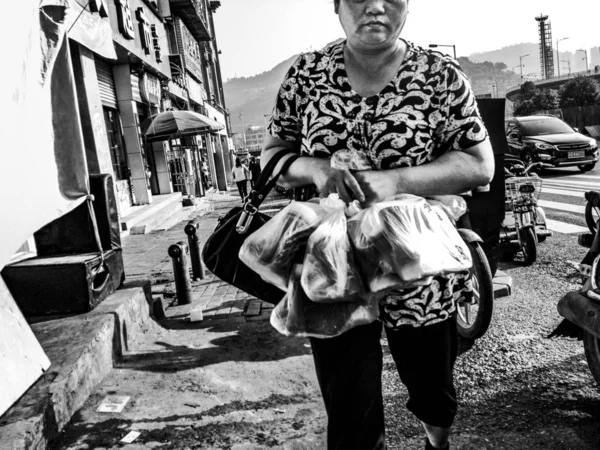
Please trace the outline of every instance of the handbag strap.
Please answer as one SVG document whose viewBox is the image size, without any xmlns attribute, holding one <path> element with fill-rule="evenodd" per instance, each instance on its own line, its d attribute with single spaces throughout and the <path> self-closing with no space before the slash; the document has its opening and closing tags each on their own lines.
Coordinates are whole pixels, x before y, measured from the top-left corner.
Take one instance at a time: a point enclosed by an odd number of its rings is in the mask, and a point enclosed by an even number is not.
<svg viewBox="0 0 600 450">
<path fill-rule="evenodd" d="M 287 171 L 291 164 L 299 158 L 299 155 L 294 153 L 284 151 L 280 151 L 272 156 L 261 173 L 261 174 L 254 187 L 246 198 L 244 206 L 250 205 L 257 209 L 277 183 L 280 176 Z M 286 156 L 290 156 L 283 164 L 280 170 L 275 175 L 274 173 L 276 165 Z"/>
</svg>

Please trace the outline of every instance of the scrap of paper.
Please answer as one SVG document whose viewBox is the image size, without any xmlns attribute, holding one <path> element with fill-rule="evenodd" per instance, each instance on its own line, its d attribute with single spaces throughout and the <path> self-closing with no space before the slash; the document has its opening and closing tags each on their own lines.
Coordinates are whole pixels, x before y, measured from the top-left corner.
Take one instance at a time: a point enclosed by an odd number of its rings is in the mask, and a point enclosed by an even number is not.
<svg viewBox="0 0 600 450">
<path fill-rule="evenodd" d="M 117 413 L 122 411 L 130 398 L 129 396 L 108 396 L 103 399 L 97 410 L 99 412 L 115 412 Z"/>
<path fill-rule="evenodd" d="M 121 442 L 124 443 L 131 443 L 141 435 L 141 433 L 137 431 L 130 431 L 125 437 L 121 439 Z"/>
</svg>

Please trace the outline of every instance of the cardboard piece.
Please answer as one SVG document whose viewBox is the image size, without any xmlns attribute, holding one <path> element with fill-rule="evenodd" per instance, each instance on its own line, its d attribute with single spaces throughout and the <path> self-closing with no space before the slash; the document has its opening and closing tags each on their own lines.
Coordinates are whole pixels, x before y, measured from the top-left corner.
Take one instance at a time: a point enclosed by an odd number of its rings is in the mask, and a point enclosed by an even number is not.
<svg viewBox="0 0 600 450">
<path fill-rule="evenodd" d="M 0 360 L 2 364 L 2 370 L 0 370 L 0 417 L 6 412 L 51 365 L 49 360 L 13 299 L 1 276 L 0 279 Z"/>
</svg>

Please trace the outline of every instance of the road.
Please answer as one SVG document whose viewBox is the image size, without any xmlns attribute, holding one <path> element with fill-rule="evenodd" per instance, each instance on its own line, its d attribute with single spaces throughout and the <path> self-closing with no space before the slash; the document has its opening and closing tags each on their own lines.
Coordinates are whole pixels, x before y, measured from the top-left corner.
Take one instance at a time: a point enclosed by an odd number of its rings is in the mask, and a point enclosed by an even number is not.
<svg viewBox="0 0 600 450">
<path fill-rule="evenodd" d="M 135 443 L 125 448 L 141 449 L 320 450 L 324 449 L 325 416 L 313 370 L 309 347 L 303 340 L 284 338 L 272 330 L 266 321 L 246 323 L 240 317 L 237 322 L 214 325 L 189 325 L 149 332 L 144 341 L 138 344 L 145 354 L 157 351 L 155 346 L 168 346 L 170 366 L 159 370 L 153 366 L 121 366 L 108 376 L 76 416 L 55 448 L 59 450 L 121 448 L 120 439 L 132 429 L 142 433 Z M 540 202 L 545 209 L 554 235 L 540 245 L 537 263 L 527 267 L 511 262 L 499 266 L 513 277 L 513 295 L 496 299 L 492 323 L 486 335 L 471 345 L 463 342 L 455 370 L 459 407 L 451 438 L 451 448 L 464 450 L 563 449 L 590 450 L 600 448 L 600 391 L 588 370 L 581 342 L 570 339 L 547 339 L 548 335 L 560 321 L 555 305 L 563 294 L 579 287 L 579 278 L 567 261 L 580 261 L 587 251 L 577 244 L 577 234 L 585 229 L 583 193 L 590 189 L 600 189 L 600 168 L 584 175 L 575 169 L 549 170 L 541 175 L 545 183 Z M 409 395 L 399 379 L 383 338 L 384 354 L 383 385 L 388 446 L 390 450 L 423 449 L 423 431 L 420 424 L 404 407 Z M 131 395 L 131 401 L 123 413 L 103 415 L 95 410 L 106 395 Z M 213 227 L 216 216 L 207 218 Z"/>
</svg>

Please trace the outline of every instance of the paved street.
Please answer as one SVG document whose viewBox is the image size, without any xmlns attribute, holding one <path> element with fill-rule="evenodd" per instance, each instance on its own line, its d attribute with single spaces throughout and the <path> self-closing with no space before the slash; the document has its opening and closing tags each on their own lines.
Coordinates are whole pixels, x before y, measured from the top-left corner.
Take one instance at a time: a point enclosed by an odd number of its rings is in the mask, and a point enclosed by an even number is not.
<svg viewBox="0 0 600 450">
<path fill-rule="evenodd" d="M 192 323 L 186 318 L 190 307 L 176 306 L 170 264 L 166 251 L 169 244 L 185 239 L 183 223 L 166 232 L 125 238 L 126 266 L 130 277 L 150 275 L 154 281 L 153 294 L 162 296 L 168 317 L 130 347 L 69 426 L 56 450 L 121 448 L 120 439 L 133 429 L 141 434 L 128 449 L 324 449 L 325 417 L 306 340 L 280 337 L 267 321 L 271 309 L 211 277 L 193 283 L 194 307 L 204 306 L 205 321 Z M 555 230 L 562 229 L 540 246 L 537 263 L 530 267 L 505 262 L 500 267 L 513 277 L 513 295 L 496 300 L 493 322 L 487 334 L 473 345 L 462 344 L 455 375 L 461 405 L 452 437 L 452 449 L 596 449 L 600 447 L 600 393 L 587 368 L 581 342 L 567 339 L 547 339 L 547 335 L 560 322 L 555 303 L 569 290 L 577 288 L 578 278 L 566 261 L 579 261 L 586 251 L 577 245 L 577 233 L 566 225 L 586 226 L 580 211 L 574 208 L 583 206 L 583 191 L 600 186 L 597 171 L 585 175 L 569 169 L 544 173 L 543 177 L 549 190 L 542 197 Z M 419 424 L 406 410 L 407 392 L 400 382 L 390 355 L 385 351 L 383 378 L 388 446 L 393 450 L 422 448 L 422 431 Z M 209 235 L 219 214 L 240 200 L 222 195 L 215 204 L 216 211 L 202 218 L 201 242 Z M 98 413 L 97 407 L 108 394 L 131 397 L 122 413 Z"/>
</svg>

